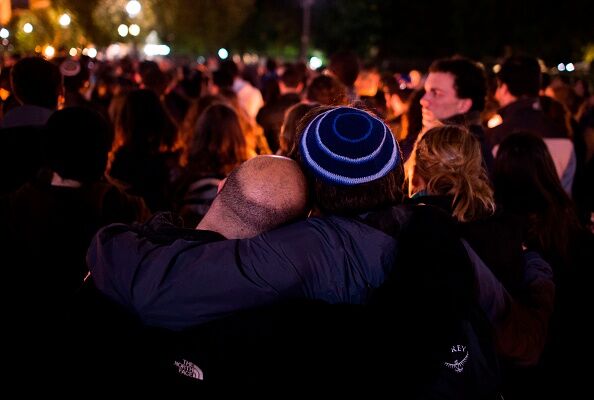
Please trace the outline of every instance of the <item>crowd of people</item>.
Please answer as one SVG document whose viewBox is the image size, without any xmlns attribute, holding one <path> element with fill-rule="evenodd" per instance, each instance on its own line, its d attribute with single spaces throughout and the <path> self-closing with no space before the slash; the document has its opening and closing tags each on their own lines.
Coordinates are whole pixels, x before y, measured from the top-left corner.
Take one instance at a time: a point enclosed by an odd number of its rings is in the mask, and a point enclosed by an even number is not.
<svg viewBox="0 0 594 400">
<path fill-rule="evenodd" d="M 458 57 L 435 60 L 420 80 L 407 79 L 407 75 L 361 65 L 354 52 L 334 53 L 324 71 L 310 71 L 304 63 L 268 63 L 260 69 L 225 59 L 215 67 L 124 59 L 104 63 L 84 57 L 24 58 L 5 63 L 1 73 L 0 242 L 5 250 L 5 324 L 9 333 L 7 354 L 14 383 L 31 381 L 31 363 L 36 364 L 36 381 L 65 393 L 84 380 L 103 390 L 124 386 L 150 390 L 163 387 L 206 393 L 270 390 L 275 395 L 321 390 L 347 394 L 356 389 L 422 399 L 538 399 L 567 397 L 585 387 L 587 371 L 574 361 L 588 345 L 588 291 L 594 254 L 594 99 L 585 80 L 569 81 L 566 76 L 548 77 L 535 57 L 513 56 L 502 61 L 495 76 L 474 60 Z"/>
</svg>

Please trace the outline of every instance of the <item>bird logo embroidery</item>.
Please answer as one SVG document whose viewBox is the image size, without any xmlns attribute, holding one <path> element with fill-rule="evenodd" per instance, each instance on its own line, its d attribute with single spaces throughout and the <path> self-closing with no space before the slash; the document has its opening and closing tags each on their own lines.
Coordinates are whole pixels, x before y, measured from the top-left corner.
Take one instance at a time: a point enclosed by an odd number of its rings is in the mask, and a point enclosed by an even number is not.
<svg viewBox="0 0 594 400">
<path fill-rule="evenodd" d="M 445 362 L 444 363 L 445 366 L 451 369 L 454 369 L 455 372 L 459 373 L 463 372 L 463 368 L 468 359 L 469 355 L 467 351 L 463 359 L 459 361 L 456 358 L 453 363 Z"/>
</svg>

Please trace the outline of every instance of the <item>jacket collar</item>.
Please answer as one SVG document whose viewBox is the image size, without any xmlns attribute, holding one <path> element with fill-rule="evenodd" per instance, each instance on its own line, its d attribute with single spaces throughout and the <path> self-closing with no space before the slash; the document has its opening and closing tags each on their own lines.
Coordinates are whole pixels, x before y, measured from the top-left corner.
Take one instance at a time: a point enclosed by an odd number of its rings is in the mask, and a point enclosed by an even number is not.
<svg viewBox="0 0 594 400">
<path fill-rule="evenodd" d="M 440 121 L 447 125 L 459 125 L 467 127 L 474 125 L 481 125 L 480 112 L 478 111 L 472 111 L 462 114 L 457 114 L 451 117 L 450 117 Z"/>
<path fill-rule="evenodd" d="M 500 115 L 504 120 L 512 115 L 529 109 L 532 110 L 542 110 L 539 99 L 536 97 L 531 97 L 529 98 L 523 98 L 513 102 L 504 107 L 499 110 Z"/>
</svg>

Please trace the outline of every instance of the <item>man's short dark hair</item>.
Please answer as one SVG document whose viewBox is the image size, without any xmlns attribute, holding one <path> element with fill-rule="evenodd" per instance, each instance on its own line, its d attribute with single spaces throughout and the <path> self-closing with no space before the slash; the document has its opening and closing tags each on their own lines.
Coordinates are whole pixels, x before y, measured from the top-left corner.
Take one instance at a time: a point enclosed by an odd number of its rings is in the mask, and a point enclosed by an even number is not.
<svg viewBox="0 0 594 400">
<path fill-rule="evenodd" d="M 307 100 L 325 105 L 344 105 L 348 103 L 347 90 L 345 86 L 337 79 L 331 76 L 321 75 L 312 80 L 307 90 Z"/>
<path fill-rule="evenodd" d="M 296 88 L 303 81 L 303 77 L 300 71 L 295 64 L 286 64 L 285 69 L 280 79 L 286 86 L 292 88 Z"/>
<path fill-rule="evenodd" d="M 541 84 L 541 72 L 539 63 L 537 59 L 533 57 L 523 56 L 514 56 L 506 59 L 502 64 L 501 69 L 497 75 L 497 79 L 500 84 L 506 84 L 510 93 L 514 96 L 519 98 L 524 97 L 534 97 L 538 96 Z"/>
<path fill-rule="evenodd" d="M 404 170 L 401 164 L 392 171 L 383 177 L 371 182 L 353 186 L 343 186 L 331 185 L 314 176 L 310 173 L 306 173 L 310 187 L 310 192 L 315 203 L 322 212 L 329 214 L 347 216 L 353 216 L 365 212 L 399 204 L 403 201 L 404 197 L 402 188 L 404 180 Z"/>
<path fill-rule="evenodd" d="M 457 57 L 453 58 L 440 59 L 433 62 L 429 69 L 429 72 L 438 73 L 451 73 L 454 77 L 454 85 L 458 99 L 472 99 L 472 105 L 469 111 L 484 111 L 487 92 L 486 78 L 484 69 L 477 63 L 469 59 Z"/>
<path fill-rule="evenodd" d="M 233 60 L 228 59 L 223 61 L 222 61 L 219 66 L 219 70 L 223 70 L 230 74 L 233 78 L 239 76 L 239 69 L 237 65 Z"/>
<path fill-rule="evenodd" d="M 62 76 L 57 66 L 39 57 L 29 57 L 21 60 L 14 65 L 11 72 L 11 84 L 15 95 L 18 101 L 23 104 L 32 105 L 53 109 L 57 109 L 58 98 L 61 93 L 62 85 Z"/>
<path fill-rule="evenodd" d="M 213 83 L 217 86 L 222 89 L 225 88 L 232 88 L 234 79 L 233 75 L 228 71 L 224 69 L 220 69 L 213 72 Z"/>
<path fill-rule="evenodd" d="M 107 165 L 108 153 L 111 146 L 111 126 L 101 115 L 94 111 L 79 107 L 71 107 L 55 112 L 47 122 L 47 157 L 50 168 L 65 179 L 71 179 L 83 182 L 92 182 L 100 179 L 103 175 Z"/>
<path fill-rule="evenodd" d="M 340 51 L 331 55 L 329 68 L 342 83 L 348 87 L 352 87 L 358 76 L 360 67 L 357 55 L 352 51 Z"/>
</svg>

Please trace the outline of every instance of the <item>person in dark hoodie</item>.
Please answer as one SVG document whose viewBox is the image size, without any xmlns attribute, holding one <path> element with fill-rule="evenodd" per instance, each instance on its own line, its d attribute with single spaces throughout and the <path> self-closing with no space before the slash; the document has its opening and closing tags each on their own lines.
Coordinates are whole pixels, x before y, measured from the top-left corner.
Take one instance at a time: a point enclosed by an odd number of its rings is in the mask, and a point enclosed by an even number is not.
<svg viewBox="0 0 594 400">
<path fill-rule="evenodd" d="M 481 161 L 480 147 L 476 138 L 465 129 L 453 125 L 430 129 L 419 141 L 411 158 L 414 168 L 409 173 L 409 193 L 412 203 L 432 204 L 445 210 L 456 220 L 464 238 L 479 255 L 509 294 L 509 306 L 499 312 L 496 318 L 491 318 L 498 347 L 498 352 L 504 362 L 515 367 L 535 366 L 541 357 L 547 338 L 549 321 L 552 313 L 555 296 L 555 287 L 552 269 L 533 247 L 524 251 L 521 225 L 518 219 L 500 209 L 496 210 L 493 192 Z M 492 296 L 485 297 L 486 303 L 492 302 Z"/>
<path fill-rule="evenodd" d="M 45 165 L 44 148 L 46 137 L 44 126 L 50 117 L 58 107 L 59 101 L 63 92 L 62 76 L 57 66 L 39 57 L 28 57 L 22 59 L 14 65 L 11 71 L 10 78 L 13 94 L 20 105 L 12 109 L 4 115 L 0 128 L 0 135 L 2 142 L 0 149 L 0 194 L 6 194 L 16 189 L 35 176 L 39 169 Z"/>
<path fill-rule="evenodd" d="M 4 288 L 2 292 L 3 320 L 6 326 L 5 337 L 11 344 L 4 349 L 4 358 L 12 367 L 5 377 L 7 385 L 26 391 L 38 391 L 41 386 L 46 393 L 57 389 L 61 393 L 77 384 L 65 384 L 63 363 L 68 345 L 67 335 L 72 332 L 67 326 L 69 305 L 88 273 L 85 260 L 86 251 L 93 236 L 103 226 L 116 222 L 127 223 L 145 220 L 149 215 L 149 210 L 141 198 L 128 195 L 120 188 L 108 182 L 104 176 L 112 134 L 110 124 L 93 110 L 74 107 L 54 112 L 47 124 L 46 146 L 48 170 L 8 195 L 0 197 L 0 247 L 5 257 Z M 45 360 L 47 367 L 34 371 L 36 385 L 30 386 L 31 368 L 38 360 Z M 87 337 L 81 336 L 75 351 L 80 352 L 87 346 Z"/>
<path fill-rule="evenodd" d="M 525 56 L 515 56 L 505 59 L 497 76 L 497 86 L 494 97 L 498 101 L 500 108 L 498 112 L 502 119 L 502 123 L 488 130 L 487 134 L 492 146 L 499 144 L 508 136 L 518 131 L 527 131 L 544 138 L 561 138 L 565 137 L 562 132 L 555 128 L 555 125 L 544 113 L 538 97 L 542 78 L 539 62 L 536 58 Z"/>
</svg>

